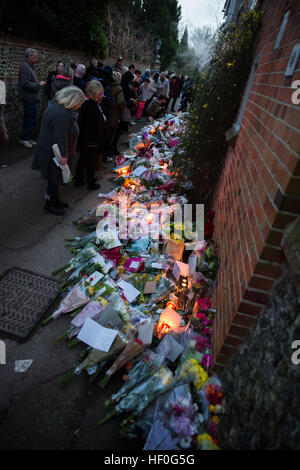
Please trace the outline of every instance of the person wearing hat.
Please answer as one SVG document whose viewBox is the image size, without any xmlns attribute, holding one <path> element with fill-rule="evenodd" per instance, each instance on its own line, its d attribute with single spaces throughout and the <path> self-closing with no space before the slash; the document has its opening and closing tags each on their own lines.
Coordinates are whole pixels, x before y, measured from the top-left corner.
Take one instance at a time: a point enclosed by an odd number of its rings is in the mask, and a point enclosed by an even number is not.
<svg viewBox="0 0 300 470">
<path fill-rule="evenodd" d="M 113 71 L 116 71 L 122 74 L 122 73 L 123 58 L 119 57 L 116 62 L 112 67 Z"/>
<path fill-rule="evenodd" d="M 151 76 L 151 72 L 149 68 L 147 68 L 142 76 L 143 83 L 146 79 L 149 79 L 150 81 Z"/>
<path fill-rule="evenodd" d="M 170 78 L 170 102 L 172 98 L 173 100 L 171 106 L 171 111 L 174 112 L 175 110 L 175 106 L 176 102 L 180 95 L 182 90 L 182 81 L 175 75 L 177 74 L 172 74 Z"/>
</svg>

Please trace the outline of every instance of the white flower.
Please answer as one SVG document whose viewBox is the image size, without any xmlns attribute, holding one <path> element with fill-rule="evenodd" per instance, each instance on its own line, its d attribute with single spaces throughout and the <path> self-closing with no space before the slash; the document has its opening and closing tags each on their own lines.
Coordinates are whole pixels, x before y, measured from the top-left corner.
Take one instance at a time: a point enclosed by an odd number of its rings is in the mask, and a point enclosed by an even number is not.
<svg viewBox="0 0 300 470">
<path fill-rule="evenodd" d="M 191 340 L 189 341 L 191 348 L 195 348 L 196 344 L 196 340 Z"/>
<path fill-rule="evenodd" d="M 191 447 L 191 437 L 189 436 L 186 437 L 181 439 L 179 443 L 181 447 L 186 449 Z"/>
<path fill-rule="evenodd" d="M 194 407 L 195 411 L 198 411 L 199 408 L 197 404 L 198 403 L 194 403 Z"/>
<path fill-rule="evenodd" d="M 217 414 L 221 414 L 222 412 L 222 406 L 219 404 L 217 404 L 215 408 L 215 413 Z"/>
<path fill-rule="evenodd" d="M 197 415 L 198 423 L 200 424 L 204 422 L 204 417 L 202 413 L 198 413 Z"/>
<path fill-rule="evenodd" d="M 189 405 L 189 399 L 187 398 L 183 398 L 181 402 L 181 403 L 184 407 L 188 407 Z"/>
</svg>

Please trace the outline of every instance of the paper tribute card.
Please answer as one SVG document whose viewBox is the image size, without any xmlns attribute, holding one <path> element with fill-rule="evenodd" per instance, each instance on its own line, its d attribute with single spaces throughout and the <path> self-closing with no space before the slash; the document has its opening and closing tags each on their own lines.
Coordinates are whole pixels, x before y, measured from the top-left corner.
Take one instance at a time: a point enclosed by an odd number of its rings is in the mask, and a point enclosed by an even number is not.
<svg viewBox="0 0 300 470">
<path fill-rule="evenodd" d="M 188 264 L 177 261 L 174 264 L 172 273 L 177 281 L 179 281 L 180 276 L 186 277 L 189 276 L 189 266 Z"/>
<path fill-rule="evenodd" d="M 123 280 L 120 280 L 117 284 L 123 291 L 124 296 L 125 296 L 128 301 L 128 302 L 132 302 L 137 299 L 137 298 L 140 294 L 140 291 L 137 289 L 131 284 Z"/>
<path fill-rule="evenodd" d="M 172 362 L 174 362 L 183 351 L 184 347 L 179 343 L 171 336 L 167 334 L 166 334 L 156 350 L 157 353 L 167 358 Z"/>
<path fill-rule="evenodd" d="M 144 293 L 147 294 L 151 294 L 156 292 L 156 288 L 157 284 L 156 281 L 146 281 L 144 288 Z"/>
<path fill-rule="evenodd" d="M 79 334 L 78 335 L 78 339 L 87 344 L 95 349 L 106 352 L 108 352 L 111 346 L 117 335 L 118 331 L 113 329 L 105 328 L 95 321 L 89 318 L 87 318 Z"/>
<path fill-rule="evenodd" d="M 137 330 L 138 332 L 138 338 L 143 344 L 148 345 L 152 343 L 153 336 L 153 332 L 154 322 L 152 321 L 148 322 L 146 322 L 138 326 Z"/>
</svg>

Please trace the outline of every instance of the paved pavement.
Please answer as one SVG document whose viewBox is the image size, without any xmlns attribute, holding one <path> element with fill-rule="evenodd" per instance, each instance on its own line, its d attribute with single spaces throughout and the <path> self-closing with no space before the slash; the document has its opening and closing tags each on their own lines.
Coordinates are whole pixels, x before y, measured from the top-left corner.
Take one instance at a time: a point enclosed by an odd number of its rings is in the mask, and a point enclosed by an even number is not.
<svg viewBox="0 0 300 470">
<path fill-rule="evenodd" d="M 83 347 L 79 345 L 70 350 L 63 343 L 55 347 L 52 346 L 53 341 L 67 330 L 69 323 L 68 316 L 60 318 L 46 326 L 41 326 L 41 321 L 26 341 L 18 341 L 0 334 L 0 340 L 4 340 L 6 345 L 6 365 L 0 365 L 0 449 L 87 449 L 124 450 L 139 449 L 143 444 L 137 440 L 119 439 L 118 434 L 120 419 L 115 418 L 101 427 L 97 426 L 97 420 L 105 415 L 104 402 L 120 387 L 122 371 L 114 376 L 104 391 L 98 387 L 98 382 L 88 385 L 88 378 L 86 374 L 74 378 L 62 389 L 58 384 L 59 377 L 78 363 L 78 354 Z M 0 274 L 13 267 L 29 270 L 50 277 L 53 270 L 69 261 L 72 256 L 63 239 L 82 235 L 87 232 L 81 232 L 73 225 L 73 221 L 97 205 L 97 191 L 89 192 L 85 187 L 75 188 L 71 185 L 61 187 L 61 198 L 69 202 L 70 207 L 64 216 L 46 215 L 43 210 L 46 181 L 41 179 L 39 172 L 31 170 L 32 152 L 12 142 L 9 146 L 0 149 Z M 14 362 L 21 359 L 34 359 L 30 369 L 24 373 L 14 373 Z M 109 192 L 114 184 L 108 181 L 111 176 L 112 162 L 107 167 L 104 177 L 99 180 L 102 192 Z M 76 157 L 73 162 L 72 169 L 76 165 Z M 2 164 L 8 164 L 7 168 L 1 168 Z"/>
</svg>

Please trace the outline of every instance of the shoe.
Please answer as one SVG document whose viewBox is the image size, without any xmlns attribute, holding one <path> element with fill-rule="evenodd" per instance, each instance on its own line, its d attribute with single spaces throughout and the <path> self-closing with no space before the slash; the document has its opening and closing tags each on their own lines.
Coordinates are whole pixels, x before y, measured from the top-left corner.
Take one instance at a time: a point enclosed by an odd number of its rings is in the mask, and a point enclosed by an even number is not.
<svg viewBox="0 0 300 470">
<path fill-rule="evenodd" d="M 95 190 L 100 189 L 100 184 L 96 183 L 91 183 L 93 184 L 88 184 L 87 188 L 89 189 L 87 190 Z"/>
<path fill-rule="evenodd" d="M 84 185 L 85 184 L 84 181 L 80 180 L 78 180 L 74 179 L 74 187 L 80 187 Z"/>
<path fill-rule="evenodd" d="M 38 143 L 36 141 L 32 140 L 30 140 L 30 142 L 32 145 L 36 145 Z"/>
<path fill-rule="evenodd" d="M 50 200 L 46 200 L 45 207 L 44 205 L 44 210 L 49 213 L 57 215 L 64 215 L 65 213 L 64 209 L 62 207 L 58 207 L 54 202 Z"/>
<path fill-rule="evenodd" d="M 20 139 L 19 142 L 27 148 L 32 148 L 33 144 L 32 146 L 31 141 L 24 141 Z"/>
<path fill-rule="evenodd" d="M 113 159 L 112 157 L 106 157 L 105 162 L 109 162 L 114 160 Z"/>
<path fill-rule="evenodd" d="M 129 123 L 131 124 L 129 125 L 135 126 L 136 124 L 137 123 L 133 121 Z"/>
<path fill-rule="evenodd" d="M 56 202 L 56 206 L 59 207 L 64 208 L 68 208 L 69 206 L 69 204 L 67 202 L 61 201 L 59 198 Z"/>
</svg>

